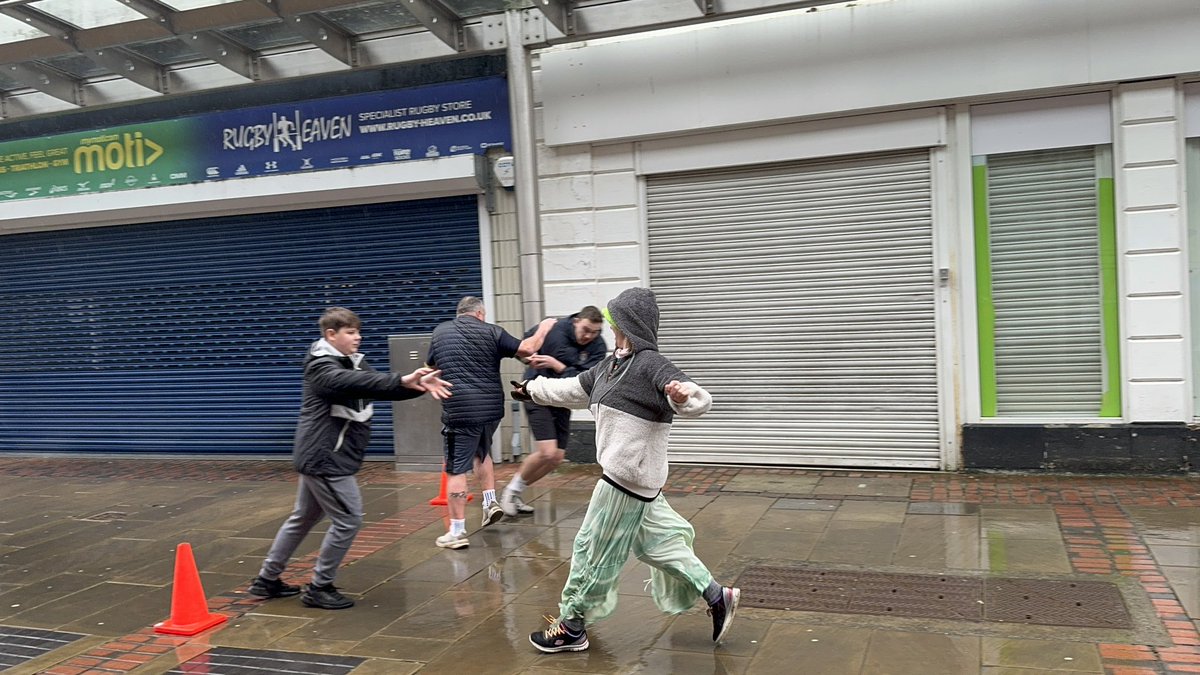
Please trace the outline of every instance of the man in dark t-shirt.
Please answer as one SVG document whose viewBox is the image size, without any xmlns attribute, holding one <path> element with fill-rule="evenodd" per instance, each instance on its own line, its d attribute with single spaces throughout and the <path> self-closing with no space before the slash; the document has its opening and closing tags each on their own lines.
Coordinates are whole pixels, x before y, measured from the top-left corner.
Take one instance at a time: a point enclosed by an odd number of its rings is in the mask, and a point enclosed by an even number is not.
<svg viewBox="0 0 1200 675">
<path fill-rule="evenodd" d="M 546 338 L 539 352 L 528 359 L 528 367 L 523 376 L 527 381 L 536 377 L 561 378 L 575 377 L 599 363 L 607 355 L 607 346 L 601 335 L 603 316 L 597 307 L 588 305 L 573 315 L 558 320 Z M 522 513 L 532 513 L 534 509 L 523 502 L 522 494 L 524 489 L 555 469 L 564 460 L 570 432 L 571 410 L 561 407 L 543 406 L 531 401 L 523 403 L 534 442 L 534 453 L 526 457 L 517 473 L 501 495 L 500 505 L 506 516 L 512 517 Z M 535 326 L 526 333 L 527 338 L 537 330 Z"/>
</svg>

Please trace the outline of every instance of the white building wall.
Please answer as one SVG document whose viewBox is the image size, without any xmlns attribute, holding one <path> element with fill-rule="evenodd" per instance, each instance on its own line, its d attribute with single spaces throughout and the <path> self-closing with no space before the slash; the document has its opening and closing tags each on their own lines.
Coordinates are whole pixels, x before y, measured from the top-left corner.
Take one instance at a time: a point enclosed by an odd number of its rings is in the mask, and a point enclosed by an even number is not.
<svg viewBox="0 0 1200 675">
<path fill-rule="evenodd" d="M 535 60 L 534 78 L 535 130 L 538 146 L 539 196 L 545 312 L 552 317 L 568 315 L 587 305 L 604 307 L 608 300 L 623 290 L 643 283 L 643 231 L 640 214 L 641 188 L 634 168 L 634 149 L 632 143 L 593 146 L 589 144 L 549 147 L 545 141 L 540 76 Z M 608 332 L 606 338 L 611 346 L 613 336 Z"/>
<path fill-rule="evenodd" d="M 664 135 L 884 108 L 911 107 L 929 103 L 1168 76 L 1200 70 L 1200 13 L 1194 0 L 897 0 L 890 2 L 836 5 L 563 46 L 542 54 L 547 142 L 560 145 Z"/>
<path fill-rule="evenodd" d="M 1186 375 L 1190 371 L 1185 339 L 1188 316 L 1184 290 L 1187 286 L 1186 229 L 1183 224 L 1183 141 L 1181 96 L 1175 79 L 1122 84 L 1114 91 L 1115 158 L 1118 218 L 1119 274 L 1123 288 L 1122 323 L 1125 338 L 1124 375 L 1127 419 L 1134 422 L 1184 421 L 1191 419 L 1191 396 Z"/>
</svg>

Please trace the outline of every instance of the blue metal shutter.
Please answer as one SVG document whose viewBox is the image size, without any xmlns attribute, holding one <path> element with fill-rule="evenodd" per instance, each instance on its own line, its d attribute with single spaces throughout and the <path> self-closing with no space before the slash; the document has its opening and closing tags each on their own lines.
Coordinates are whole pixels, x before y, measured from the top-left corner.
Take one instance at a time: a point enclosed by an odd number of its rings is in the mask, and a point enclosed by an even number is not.
<svg viewBox="0 0 1200 675">
<path fill-rule="evenodd" d="M 0 452 L 289 453 L 300 401 L 303 355 L 319 334 L 316 321 L 327 306 L 342 305 L 357 311 L 364 323 L 361 350 L 378 370 L 388 370 L 387 335 L 429 331 L 452 315 L 461 295 L 483 293 L 476 196 L 0 236 L 0 308 L 9 326 L 0 335 Z M 391 405 L 376 405 L 371 452 L 391 453 Z"/>
</svg>

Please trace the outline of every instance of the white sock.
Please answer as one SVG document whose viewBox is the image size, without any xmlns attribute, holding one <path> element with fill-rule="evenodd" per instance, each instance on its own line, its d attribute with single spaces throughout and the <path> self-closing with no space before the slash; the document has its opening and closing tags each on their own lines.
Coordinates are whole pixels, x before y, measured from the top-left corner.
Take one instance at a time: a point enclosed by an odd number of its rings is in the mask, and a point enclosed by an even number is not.
<svg viewBox="0 0 1200 675">
<path fill-rule="evenodd" d="M 491 504 L 497 501 L 496 498 L 495 489 L 489 490 L 483 490 L 483 507 L 486 508 Z"/>
<path fill-rule="evenodd" d="M 452 519 L 450 521 L 450 533 L 456 535 L 465 534 L 465 519 L 458 520 Z"/>
<path fill-rule="evenodd" d="M 526 486 L 526 483 L 519 471 L 513 478 L 507 488 L 507 490 L 518 493 L 521 493 Z"/>
</svg>

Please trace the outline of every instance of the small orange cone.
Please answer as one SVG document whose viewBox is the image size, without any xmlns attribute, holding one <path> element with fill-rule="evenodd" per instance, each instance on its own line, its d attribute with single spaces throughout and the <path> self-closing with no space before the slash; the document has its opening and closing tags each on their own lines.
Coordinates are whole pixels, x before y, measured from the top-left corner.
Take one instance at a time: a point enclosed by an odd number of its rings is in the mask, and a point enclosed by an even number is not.
<svg viewBox="0 0 1200 675">
<path fill-rule="evenodd" d="M 448 504 L 447 497 L 447 482 L 448 478 L 446 473 L 443 469 L 441 476 L 441 482 L 439 495 L 436 497 L 431 499 L 429 503 L 432 506 L 444 506 Z M 468 502 L 473 500 L 474 494 L 468 494 L 467 499 Z"/>
<path fill-rule="evenodd" d="M 170 619 L 154 624 L 154 632 L 159 633 L 188 636 L 194 635 L 226 621 L 226 616 L 209 612 L 206 597 L 202 587 L 199 575 L 189 543 L 182 543 L 177 546 Z"/>
</svg>

